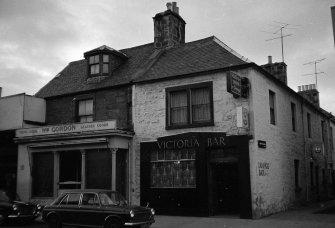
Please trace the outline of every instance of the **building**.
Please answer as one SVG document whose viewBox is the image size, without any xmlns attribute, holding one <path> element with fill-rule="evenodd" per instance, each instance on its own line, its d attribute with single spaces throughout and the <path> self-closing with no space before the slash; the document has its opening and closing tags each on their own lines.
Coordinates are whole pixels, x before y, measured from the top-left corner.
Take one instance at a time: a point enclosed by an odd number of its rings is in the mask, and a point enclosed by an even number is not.
<svg viewBox="0 0 335 228">
<path fill-rule="evenodd" d="M 185 23 L 175 3 L 168 3 L 165 11 L 154 16 L 154 42 L 118 51 L 105 45 L 84 53 L 84 59 L 72 62 L 35 95 L 46 100 L 46 126 L 16 130 L 16 141 L 19 145 L 18 166 L 30 167 L 25 170 L 18 170 L 19 193 L 27 199 L 47 200 L 56 196 L 65 188 L 107 188 L 121 191 L 131 203 L 149 204 L 162 214 L 212 215 L 231 213 L 239 214 L 241 218 L 257 218 L 285 210 L 294 205 L 310 201 L 326 199 L 334 196 L 334 156 L 333 139 L 334 117 L 308 100 L 309 87 L 304 87 L 304 94 L 297 93 L 287 86 L 286 63 L 269 63 L 262 66 L 249 62 L 214 36 L 191 42 L 185 42 Z"/>
<path fill-rule="evenodd" d="M 45 101 L 42 99 L 24 94 L 18 94 L 10 96 L 2 97 L 0 91 L 0 189 L 6 189 L 10 191 L 14 194 L 16 193 L 16 177 L 18 168 L 23 168 L 18 166 L 18 145 L 14 143 L 15 134 L 15 130 L 25 127 L 30 127 L 43 124 L 45 123 Z"/>
</svg>

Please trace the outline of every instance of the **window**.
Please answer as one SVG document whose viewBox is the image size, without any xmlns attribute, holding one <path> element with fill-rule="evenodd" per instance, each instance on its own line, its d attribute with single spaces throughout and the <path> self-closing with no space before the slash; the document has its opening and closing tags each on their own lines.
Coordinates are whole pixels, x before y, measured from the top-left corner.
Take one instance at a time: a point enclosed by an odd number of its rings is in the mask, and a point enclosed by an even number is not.
<svg viewBox="0 0 335 228">
<path fill-rule="evenodd" d="M 99 206 L 99 200 L 97 194 L 93 193 L 84 193 L 82 199 L 82 205 L 85 206 Z"/>
<path fill-rule="evenodd" d="M 78 121 L 83 123 L 86 122 L 92 122 L 93 120 L 93 99 L 88 99 L 86 100 L 79 100 L 78 103 Z"/>
<path fill-rule="evenodd" d="M 274 125 L 276 124 L 276 120 L 275 117 L 276 119 L 275 113 L 276 109 L 275 104 L 275 93 L 273 91 L 269 91 L 269 99 L 270 115 L 270 123 Z"/>
<path fill-rule="evenodd" d="M 63 205 L 79 205 L 80 195 L 82 194 L 78 193 L 71 193 L 67 195 L 60 204 Z"/>
<path fill-rule="evenodd" d="M 291 111 L 292 125 L 292 129 L 295 133 L 296 129 L 296 105 L 293 103 L 291 103 Z"/>
<path fill-rule="evenodd" d="M 152 151 L 151 154 L 151 188 L 196 188 L 196 179 L 195 156 L 195 149 L 185 149 L 183 150 L 174 150 Z"/>
<path fill-rule="evenodd" d="M 32 168 L 32 196 L 35 197 L 52 197 L 53 195 L 54 172 L 54 157 L 53 153 L 33 153 L 32 157 L 32 161 L 33 165 Z"/>
<path fill-rule="evenodd" d="M 166 89 L 167 105 L 167 128 L 175 128 L 203 126 L 213 125 L 213 122 L 212 81 L 207 83 L 204 83 L 179 87 L 169 88 Z"/>
<path fill-rule="evenodd" d="M 311 187 L 315 186 L 314 185 L 314 175 L 313 177 L 314 170 L 314 166 L 313 162 L 310 162 L 310 179 Z"/>
<path fill-rule="evenodd" d="M 333 136 L 333 129 L 334 128 L 330 127 L 330 148 L 333 149 L 334 149 Z"/>
<path fill-rule="evenodd" d="M 325 142 L 325 121 L 323 120 L 321 120 L 321 129 L 322 141 Z"/>
<path fill-rule="evenodd" d="M 299 185 L 299 160 L 295 159 L 294 161 L 295 177 L 295 190 L 296 192 L 300 192 L 301 190 L 301 189 Z"/>
<path fill-rule="evenodd" d="M 311 117 L 310 113 L 307 113 L 307 124 L 308 134 L 308 138 L 311 138 Z"/>
<path fill-rule="evenodd" d="M 94 55 L 89 57 L 89 73 L 90 75 L 94 75 L 102 73 L 103 74 L 107 74 L 109 73 L 110 59 L 109 55 L 105 54 L 97 54 L 99 55 Z"/>
</svg>

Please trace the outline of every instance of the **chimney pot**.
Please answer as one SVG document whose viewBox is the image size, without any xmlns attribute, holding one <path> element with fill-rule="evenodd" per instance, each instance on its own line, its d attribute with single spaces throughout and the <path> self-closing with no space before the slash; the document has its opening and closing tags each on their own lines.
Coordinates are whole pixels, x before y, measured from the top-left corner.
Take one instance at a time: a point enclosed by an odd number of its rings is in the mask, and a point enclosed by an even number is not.
<svg viewBox="0 0 335 228">
<path fill-rule="evenodd" d="M 176 13 L 177 3 L 176 2 L 172 2 L 172 11 Z"/>
<path fill-rule="evenodd" d="M 301 86 L 298 86 L 298 92 L 302 91 L 301 90 Z"/>
<path fill-rule="evenodd" d="M 268 56 L 268 64 L 272 64 L 272 56 Z"/>
<path fill-rule="evenodd" d="M 172 3 L 170 2 L 169 2 L 165 5 L 167 6 L 167 10 L 169 10 L 173 11 L 172 7 Z"/>
</svg>

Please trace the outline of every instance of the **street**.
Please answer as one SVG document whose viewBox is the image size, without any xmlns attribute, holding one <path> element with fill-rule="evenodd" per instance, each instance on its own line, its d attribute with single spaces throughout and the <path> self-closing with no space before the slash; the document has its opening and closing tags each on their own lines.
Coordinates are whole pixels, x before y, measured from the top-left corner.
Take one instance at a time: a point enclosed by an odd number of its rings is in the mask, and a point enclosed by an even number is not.
<svg viewBox="0 0 335 228">
<path fill-rule="evenodd" d="M 327 228 L 335 228 L 335 201 L 331 201 L 323 204 L 317 204 L 306 207 L 291 210 L 256 220 L 241 219 L 237 216 L 226 216 L 204 217 L 189 217 L 156 215 L 156 221 L 150 228 L 169 228 L 173 227 L 178 228 L 196 228 L 200 227 L 213 228 L 219 227 L 226 228 L 234 228 L 247 227 L 254 228 L 264 227 L 279 228 L 283 227 L 290 228 L 290 227 L 297 228 L 314 228 L 318 227 Z M 47 228 L 46 224 L 39 220 L 38 220 L 31 224 L 24 225 L 14 224 L 9 224 L 3 227 L 18 228 Z"/>
</svg>

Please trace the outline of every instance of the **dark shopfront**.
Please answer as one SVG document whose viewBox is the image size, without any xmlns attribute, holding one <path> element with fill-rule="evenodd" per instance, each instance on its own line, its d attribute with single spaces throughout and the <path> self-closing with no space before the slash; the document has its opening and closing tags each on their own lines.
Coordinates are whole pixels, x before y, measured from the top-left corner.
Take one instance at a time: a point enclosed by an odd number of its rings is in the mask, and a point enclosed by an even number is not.
<svg viewBox="0 0 335 228">
<path fill-rule="evenodd" d="M 251 201 L 250 172 L 249 155 L 249 136 L 245 135 L 241 136 L 228 136 L 224 133 L 216 132 L 191 132 L 176 135 L 158 138 L 156 142 L 141 142 L 141 204 L 145 205 L 148 203 L 155 208 L 158 214 L 192 215 L 199 216 L 209 216 L 221 214 L 239 214 L 241 218 L 252 218 Z"/>
</svg>

